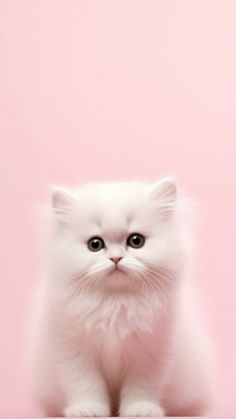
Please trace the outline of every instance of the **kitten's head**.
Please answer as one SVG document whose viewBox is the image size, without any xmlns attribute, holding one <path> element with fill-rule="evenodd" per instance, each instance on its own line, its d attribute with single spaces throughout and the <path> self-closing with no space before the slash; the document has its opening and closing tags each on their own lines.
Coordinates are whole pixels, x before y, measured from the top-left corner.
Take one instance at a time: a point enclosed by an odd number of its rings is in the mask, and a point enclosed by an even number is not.
<svg viewBox="0 0 236 419">
<path fill-rule="evenodd" d="M 53 205 L 55 221 L 54 235 L 50 247 L 49 267 L 51 275 L 58 281 L 68 285 L 74 291 L 78 293 L 97 292 L 111 292 L 163 293 L 165 289 L 172 286 L 183 266 L 185 250 L 178 215 L 178 200 L 175 182 L 170 178 L 164 178 L 155 183 L 135 182 L 117 182 L 97 183 L 85 185 L 76 190 L 70 190 L 62 188 L 55 188 L 53 192 Z"/>
</svg>

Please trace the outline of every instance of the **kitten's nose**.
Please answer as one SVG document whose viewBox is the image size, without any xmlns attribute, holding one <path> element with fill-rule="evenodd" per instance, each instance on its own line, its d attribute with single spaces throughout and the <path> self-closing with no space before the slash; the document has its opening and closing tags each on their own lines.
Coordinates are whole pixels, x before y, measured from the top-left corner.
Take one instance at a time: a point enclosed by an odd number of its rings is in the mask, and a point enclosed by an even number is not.
<svg viewBox="0 0 236 419">
<path fill-rule="evenodd" d="M 118 264 L 118 262 L 123 258 L 121 257 L 116 256 L 108 258 L 116 264 Z"/>
</svg>

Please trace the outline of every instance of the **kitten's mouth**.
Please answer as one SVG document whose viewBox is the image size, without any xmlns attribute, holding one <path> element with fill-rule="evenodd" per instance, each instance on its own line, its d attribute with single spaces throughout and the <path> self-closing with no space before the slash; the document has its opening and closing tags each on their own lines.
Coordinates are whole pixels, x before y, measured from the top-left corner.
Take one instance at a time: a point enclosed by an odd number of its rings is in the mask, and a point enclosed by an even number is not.
<svg viewBox="0 0 236 419">
<path fill-rule="evenodd" d="M 121 268 L 123 267 L 116 265 L 115 265 L 112 271 L 113 272 L 119 271 L 120 272 L 125 273 L 124 269 Z"/>
<path fill-rule="evenodd" d="M 121 266 L 116 265 L 111 269 L 110 274 L 117 273 L 123 274 L 127 273 L 125 271 Z"/>
</svg>

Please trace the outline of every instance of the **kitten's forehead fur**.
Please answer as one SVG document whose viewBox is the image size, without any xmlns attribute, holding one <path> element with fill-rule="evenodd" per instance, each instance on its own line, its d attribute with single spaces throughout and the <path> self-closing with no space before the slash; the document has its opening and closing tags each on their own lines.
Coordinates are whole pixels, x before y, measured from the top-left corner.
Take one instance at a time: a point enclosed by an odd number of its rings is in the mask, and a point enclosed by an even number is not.
<svg viewBox="0 0 236 419">
<path fill-rule="evenodd" d="M 139 216 L 142 211 L 150 205 L 151 194 L 161 195 L 161 189 L 164 185 L 164 199 L 174 202 L 176 189 L 173 179 L 169 178 L 165 178 L 158 182 L 142 182 L 138 181 L 120 182 L 106 182 L 85 184 L 74 190 L 69 190 L 65 188 L 55 188 L 53 195 L 53 199 L 54 207 L 63 209 L 72 210 L 75 217 L 82 222 L 88 220 L 95 222 L 102 228 L 111 229 L 115 229 L 127 226 L 135 217 Z"/>
<path fill-rule="evenodd" d="M 76 191 L 75 192 L 77 203 L 77 210 L 76 210 L 78 221 L 87 220 L 99 226 L 101 231 L 103 234 L 116 236 L 129 229 L 130 224 L 141 212 L 147 204 L 148 196 L 150 185 L 143 183 L 133 182 L 125 183 L 117 182 L 115 183 L 105 183 L 86 185 Z"/>
<path fill-rule="evenodd" d="M 147 199 L 147 195 L 149 184 L 134 182 L 125 183 L 117 182 L 115 183 L 108 183 L 92 184 L 84 186 L 76 191 L 76 196 L 78 201 L 78 205 L 81 206 L 82 211 L 84 207 L 91 214 L 93 214 L 102 220 L 105 210 L 108 217 L 118 220 L 121 215 L 126 216 L 128 220 L 130 215 L 135 211 L 138 211 Z"/>
</svg>

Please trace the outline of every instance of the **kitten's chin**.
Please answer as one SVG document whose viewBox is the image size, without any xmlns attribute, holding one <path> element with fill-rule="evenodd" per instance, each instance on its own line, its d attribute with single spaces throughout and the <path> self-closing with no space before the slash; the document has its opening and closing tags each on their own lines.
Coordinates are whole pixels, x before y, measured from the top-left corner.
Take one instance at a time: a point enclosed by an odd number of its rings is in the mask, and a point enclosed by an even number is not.
<svg viewBox="0 0 236 419">
<path fill-rule="evenodd" d="M 105 277 L 103 283 L 105 289 L 106 287 L 106 290 L 127 290 L 131 289 L 132 283 L 131 279 L 130 278 L 125 272 L 118 269 L 114 269 L 116 270 L 113 270 Z"/>
</svg>

